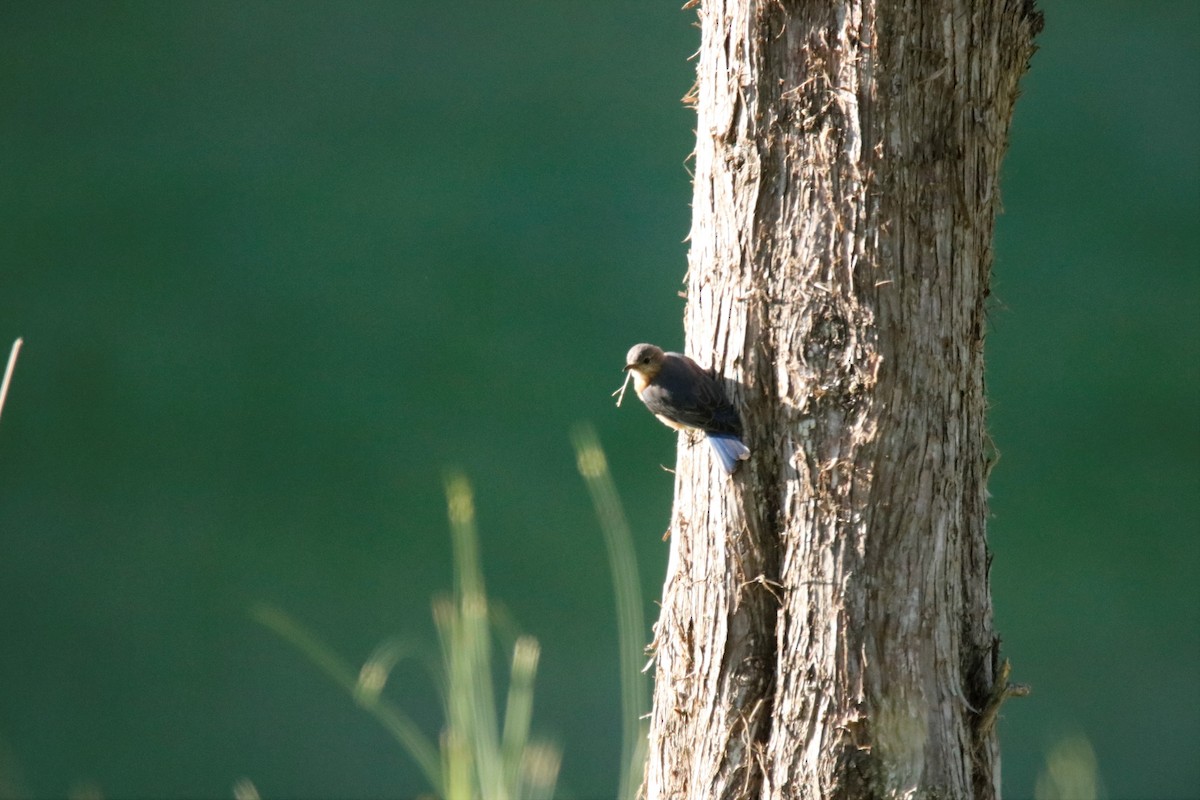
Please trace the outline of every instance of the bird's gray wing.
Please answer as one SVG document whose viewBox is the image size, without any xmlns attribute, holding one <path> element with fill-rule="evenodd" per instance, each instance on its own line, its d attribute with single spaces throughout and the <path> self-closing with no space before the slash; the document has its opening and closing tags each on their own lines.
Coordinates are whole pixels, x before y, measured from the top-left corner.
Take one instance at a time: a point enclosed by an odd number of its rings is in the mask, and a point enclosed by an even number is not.
<svg viewBox="0 0 1200 800">
<path fill-rule="evenodd" d="M 675 353 L 668 353 L 658 374 L 641 394 L 641 398 L 650 411 L 681 424 L 710 432 L 741 434 L 740 419 L 719 381 L 689 358 Z"/>
</svg>

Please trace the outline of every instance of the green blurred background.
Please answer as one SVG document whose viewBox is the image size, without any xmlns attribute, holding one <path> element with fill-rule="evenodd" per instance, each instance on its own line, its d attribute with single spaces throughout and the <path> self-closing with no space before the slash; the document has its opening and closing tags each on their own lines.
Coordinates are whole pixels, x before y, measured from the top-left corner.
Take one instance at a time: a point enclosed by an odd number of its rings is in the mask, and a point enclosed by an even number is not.
<svg viewBox="0 0 1200 800">
<path fill-rule="evenodd" d="M 266 798 L 397 797 L 426 788 L 386 734 L 304 658 L 246 616 L 258 600 L 282 606 L 356 663 L 392 634 L 435 648 L 429 601 L 452 581 L 441 474 L 459 466 L 475 481 L 489 590 L 544 647 L 535 724 L 564 745 L 563 795 L 590 799 L 614 794 L 619 749 L 615 622 L 602 538 L 569 446 L 570 425 L 591 420 L 604 442 L 636 536 L 649 617 L 664 574 L 674 438 L 635 407 L 612 406 L 625 348 L 640 340 L 680 347 L 693 116 L 678 100 L 692 84 L 698 34 L 679 2 L 4 3 L 0 10 L 0 343 L 27 339 L 0 427 L 0 793 L 54 798 L 90 786 L 111 797 L 228 797 L 235 778 L 248 775 Z M 993 433 L 1003 456 L 992 480 L 995 618 L 1016 673 L 1035 693 L 1003 709 L 1006 797 L 1029 798 L 1048 749 L 1065 736 L 1089 737 L 1109 797 L 1195 798 L 1200 782 L 1200 524 L 1200 254 L 1200 3 L 1043 2 L 1047 23 L 1015 117 L 997 245 L 989 370 Z M 402 665 L 389 692 L 433 732 L 441 715 L 428 677 Z"/>
</svg>

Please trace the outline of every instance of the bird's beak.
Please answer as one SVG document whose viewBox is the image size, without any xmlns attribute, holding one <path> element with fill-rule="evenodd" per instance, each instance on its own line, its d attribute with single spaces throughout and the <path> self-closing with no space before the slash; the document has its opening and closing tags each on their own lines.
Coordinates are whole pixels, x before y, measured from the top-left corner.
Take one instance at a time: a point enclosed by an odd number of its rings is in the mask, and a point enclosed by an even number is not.
<svg viewBox="0 0 1200 800">
<path fill-rule="evenodd" d="M 624 371 L 628 371 L 632 369 L 637 365 L 634 364 L 627 364 L 621 369 Z"/>
</svg>

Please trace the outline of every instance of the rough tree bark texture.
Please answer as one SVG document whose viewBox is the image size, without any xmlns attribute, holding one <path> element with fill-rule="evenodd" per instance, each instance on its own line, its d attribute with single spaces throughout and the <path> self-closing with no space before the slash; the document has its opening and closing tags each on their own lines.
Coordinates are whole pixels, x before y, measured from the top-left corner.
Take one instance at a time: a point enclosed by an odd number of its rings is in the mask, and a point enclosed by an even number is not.
<svg viewBox="0 0 1200 800">
<path fill-rule="evenodd" d="M 656 798 L 993 798 L 999 794 L 998 748 L 993 727 L 998 661 L 989 594 L 985 480 L 989 462 L 982 352 L 998 176 L 1015 98 L 1042 20 L 1029 2 L 996 0 L 855 1 L 705 0 L 702 5 L 694 207 L 686 321 L 689 354 L 725 377 L 743 415 L 754 459 L 730 481 L 716 468 L 708 449 L 680 439 L 669 570 L 656 635 L 656 683 L 645 791 Z"/>
</svg>

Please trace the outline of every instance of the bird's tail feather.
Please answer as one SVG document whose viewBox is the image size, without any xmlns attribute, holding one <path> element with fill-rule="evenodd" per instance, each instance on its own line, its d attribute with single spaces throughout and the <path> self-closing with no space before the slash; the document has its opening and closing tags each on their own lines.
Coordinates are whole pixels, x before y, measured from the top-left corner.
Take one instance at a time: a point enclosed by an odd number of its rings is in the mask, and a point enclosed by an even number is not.
<svg viewBox="0 0 1200 800">
<path fill-rule="evenodd" d="M 735 472 L 741 461 L 748 459 L 750 455 L 750 449 L 738 437 L 732 434 L 714 433 L 707 433 L 706 437 L 722 464 L 723 469 L 727 474 L 731 475 Z"/>
</svg>

